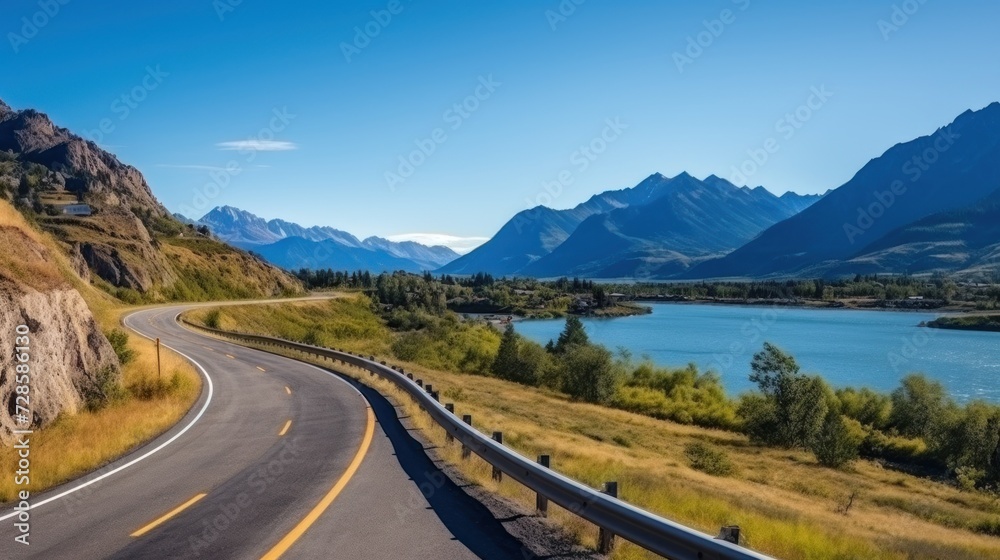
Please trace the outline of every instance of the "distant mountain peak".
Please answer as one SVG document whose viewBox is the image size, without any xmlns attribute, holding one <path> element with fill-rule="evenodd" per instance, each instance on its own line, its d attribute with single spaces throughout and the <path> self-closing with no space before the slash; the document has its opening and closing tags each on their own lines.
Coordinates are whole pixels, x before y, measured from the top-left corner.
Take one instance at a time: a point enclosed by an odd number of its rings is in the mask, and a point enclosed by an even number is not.
<svg viewBox="0 0 1000 560">
<path fill-rule="evenodd" d="M 248 211 L 227 205 L 216 207 L 200 219 L 199 223 L 207 225 L 216 237 L 231 244 L 260 253 L 273 263 L 293 268 L 320 268 L 386 270 L 403 269 L 412 272 L 435 269 L 457 258 L 458 254 L 446 247 L 428 247 L 416 242 L 397 243 L 378 237 L 370 237 L 362 241 L 350 233 L 327 226 L 304 227 L 296 223 L 278 219 L 266 220 Z"/>
</svg>

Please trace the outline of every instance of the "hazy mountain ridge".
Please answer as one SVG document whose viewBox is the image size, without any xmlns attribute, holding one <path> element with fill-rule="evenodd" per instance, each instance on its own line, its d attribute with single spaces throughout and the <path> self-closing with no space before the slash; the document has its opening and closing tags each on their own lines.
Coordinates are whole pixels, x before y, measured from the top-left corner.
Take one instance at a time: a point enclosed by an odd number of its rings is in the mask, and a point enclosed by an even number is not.
<svg viewBox="0 0 1000 560">
<path fill-rule="evenodd" d="M 196 222 L 208 226 L 216 237 L 226 242 L 258 253 L 270 262 L 288 269 L 311 268 L 332 268 L 338 270 L 357 270 L 388 271 L 401 270 L 416 272 L 436 269 L 459 257 L 451 248 L 440 246 L 429 247 L 415 242 L 395 242 L 377 237 L 369 237 L 362 241 L 350 233 L 326 226 L 305 227 L 295 223 L 278 219 L 266 220 L 247 211 L 229 206 L 215 208 Z"/>
</svg>

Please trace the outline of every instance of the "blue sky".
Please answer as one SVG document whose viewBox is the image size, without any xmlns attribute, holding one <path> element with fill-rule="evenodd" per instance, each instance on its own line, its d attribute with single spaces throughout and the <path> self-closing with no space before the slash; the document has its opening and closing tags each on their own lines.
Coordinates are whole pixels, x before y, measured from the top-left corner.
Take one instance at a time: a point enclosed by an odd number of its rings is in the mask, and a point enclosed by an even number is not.
<svg viewBox="0 0 1000 560">
<path fill-rule="evenodd" d="M 773 190 L 815 193 L 839 186 L 869 160 L 896 143 L 935 131 L 962 112 L 1000 99 L 1000 70 L 995 26 L 1000 10 L 996 1 L 940 0 L 808 2 L 743 0 L 689 2 L 578 0 L 281 2 L 261 0 L 181 0 L 145 3 L 104 0 L 3 0 L 0 98 L 16 108 L 36 107 L 64 126 L 95 140 L 144 173 L 158 198 L 170 209 L 199 216 L 215 205 L 231 204 L 265 217 L 338 227 L 360 236 L 438 234 L 475 238 L 491 236 L 514 213 L 539 203 L 568 208 L 603 190 L 631 187 L 651 173 L 717 175 Z"/>
</svg>

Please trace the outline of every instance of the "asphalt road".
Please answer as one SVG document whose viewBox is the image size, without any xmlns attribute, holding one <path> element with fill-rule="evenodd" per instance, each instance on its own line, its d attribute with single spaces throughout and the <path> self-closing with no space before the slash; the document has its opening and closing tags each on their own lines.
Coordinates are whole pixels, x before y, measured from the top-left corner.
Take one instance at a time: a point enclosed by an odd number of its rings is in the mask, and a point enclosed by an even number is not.
<svg viewBox="0 0 1000 560">
<path fill-rule="evenodd" d="M 155 337 L 192 360 L 205 378 L 201 397 L 186 417 L 168 432 L 99 471 L 32 498 L 29 547 L 16 543 L 11 509 L 0 512 L 0 558 L 81 559 L 99 558 L 144 559 L 195 558 L 224 559 L 295 558 L 412 559 L 522 558 L 521 546 L 487 510 L 442 476 L 399 422 L 394 408 L 377 394 L 366 389 L 364 397 L 352 383 L 325 370 L 290 359 L 220 341 L 183 328 L 174 321 L 182 306 L 139 311 L 126 319 L 127 325 L 145 336 Z"/>
</svg>

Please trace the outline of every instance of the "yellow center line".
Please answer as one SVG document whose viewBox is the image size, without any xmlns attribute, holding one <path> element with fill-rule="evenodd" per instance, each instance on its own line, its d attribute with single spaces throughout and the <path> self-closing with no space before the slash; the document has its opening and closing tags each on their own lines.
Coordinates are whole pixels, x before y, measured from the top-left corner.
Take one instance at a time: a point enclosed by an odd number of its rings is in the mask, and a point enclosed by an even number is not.
<svg viewBox="0 0 1000 560">
<path fill-rule="evenodd" d="M 367 407 L 367 423 L 365 435 L 358 451 L 348 468 L 330 491 L 292 530 L 267 553 L 260 560 L 277 560 L 306 532 L 334 501 L 359 468 L 371 444 L 374 433 L 374 416 L 372 409 Z"/>
<path fill-rule="evenodd" d="M 281 430 L 278 435 L 280 436 L 284 436 L 288 431 L 291 425 L 291 420 L 288 420 L 285 424 L 283 428 Z"/>
<path fill-rule="evenodd" d="M 288 395 L 291 395 L 291 391 L 289 387 L 288 388 L 286 385 L 285 390 Z"/>
<path fill-rule="evenodd" d="M 267 371 L 263 368 L 259 366 L 256 366 L 256 368 L 262 372 L 266 372 Z"/>
<path fill-rule="evenodd" d="M 142 536 L 194 504 L 206 496 L 206 493 L 200 493 L 181 505 L 143 527 L 130 534 L 131 537 L 137 537 Z"/>
</svg>

